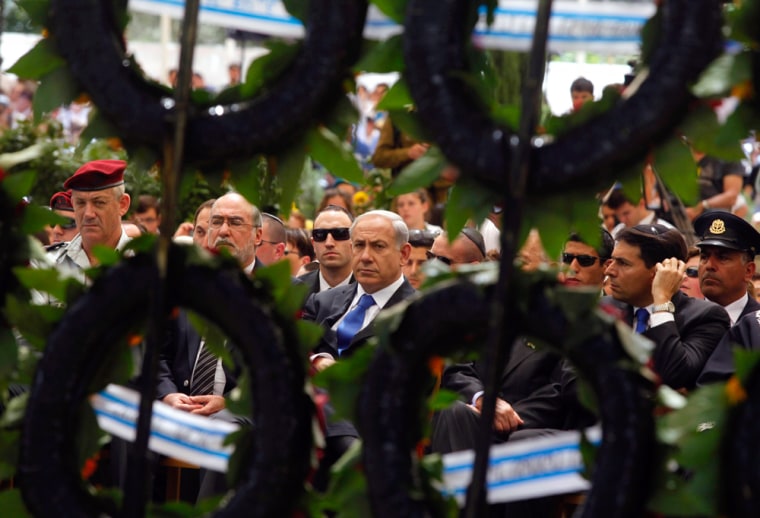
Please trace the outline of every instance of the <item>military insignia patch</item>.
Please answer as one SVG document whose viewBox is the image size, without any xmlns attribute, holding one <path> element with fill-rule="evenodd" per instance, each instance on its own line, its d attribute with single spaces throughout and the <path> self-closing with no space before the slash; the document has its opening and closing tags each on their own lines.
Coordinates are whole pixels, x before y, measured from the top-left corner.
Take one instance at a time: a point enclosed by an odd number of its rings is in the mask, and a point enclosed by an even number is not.
<svg viewBox="0 0 760 518">
<path fill-rule="evenodd" d="M 715 219 L 712 223 L 708 231 L 713 234 L 721 234 L 725 233 L 726 229 L 724 221 L 720 219 Z"/>
</svg>

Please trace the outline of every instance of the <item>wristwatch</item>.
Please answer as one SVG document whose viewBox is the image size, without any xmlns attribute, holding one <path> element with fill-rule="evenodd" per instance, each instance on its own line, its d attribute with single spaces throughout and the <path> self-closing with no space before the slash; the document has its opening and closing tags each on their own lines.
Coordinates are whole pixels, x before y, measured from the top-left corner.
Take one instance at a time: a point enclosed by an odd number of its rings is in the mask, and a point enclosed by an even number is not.
<svg viewBox="0 0 760 518">
<path fill-rule="evenodd" d="M 660 312 L 664 312 L 675 313 L 675 307 L 672 301 L 667 302 L 662 304 L 654 304 L 652 312 L 655 313 Z"/>
</svg>

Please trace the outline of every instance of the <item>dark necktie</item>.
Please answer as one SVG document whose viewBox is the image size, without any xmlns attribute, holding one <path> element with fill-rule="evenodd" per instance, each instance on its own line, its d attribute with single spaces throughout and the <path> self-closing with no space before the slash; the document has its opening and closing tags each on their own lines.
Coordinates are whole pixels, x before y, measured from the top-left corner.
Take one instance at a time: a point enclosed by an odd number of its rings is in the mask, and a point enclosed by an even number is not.
<svg viewBox="0 0 760 518">
<path fill-rule="evenodd" d="M 190 391 L 190 395 L 209 395 L 213 394 L 215 375 L 217 364 L 217 358 L 209 350 L 202 341 L 200 352 L 193 373 L 193 380 Z"/>
<path fill-rule="evenodd" d="M 376 303 L 370 294 L 363 294 L 359 300 L 358 305 L 349 312 L 337 327 L 338 351 L 339 357 L 348 348 L 353 338 L 362 327 L 366 314 L 366 310 Z"/>
<path fill-rule="evenodd" d="M 636 324 L 635 327 L 635 332 L 639 334 L 644 333 L 647 329 L 649 318 L 649 311 L 645 308 L 640 308 L 636 310 L 635 315 Z"/>
</svg>

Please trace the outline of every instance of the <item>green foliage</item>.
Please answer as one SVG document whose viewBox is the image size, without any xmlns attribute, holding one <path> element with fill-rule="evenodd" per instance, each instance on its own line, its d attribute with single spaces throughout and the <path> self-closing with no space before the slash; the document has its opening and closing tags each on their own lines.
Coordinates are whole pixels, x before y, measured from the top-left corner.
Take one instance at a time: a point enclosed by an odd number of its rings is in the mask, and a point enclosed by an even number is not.
<svg viewBox="0 0 760 518">
<path fill-rule="evenodd" d="M 64 67 L 65 62 L 57 53 L 55 48 L 49 39 L 42 39 L 26 54 L 19 59 L 13 66 L 8 69 L 9 73 L 16 74 L 19 78 L 40 80 L 48 74 L 60 68 Z"/>
<path fill-rule="evenodd" d="M 336 177 L 342 178 L 350 182 L 363 183 L 364 179 L 362 171 L 352 152 L 351 148 L 347 143 L 325 128 L 317 128 L 307 133 L 306 144 L 309 155 L 316 161 L 321 164 Z"/>
<path fill-rule="evenodd" d="M 402 35 L 395 35 L 386 40 L 376 43 L 368 43 L 368 50 L 363 54 L 362 58 L 355 66 L 355 70 L 364 72 L 385 73 L 405 70 L 404 69 L 402 41 Z"/>
<path fill-rule="evenodd" d="M 406 8 L 407 0 L 372 0 L 372 2 L 380 11 L 398 24 L 402 24 L 404 19 Z"/>
</svg>

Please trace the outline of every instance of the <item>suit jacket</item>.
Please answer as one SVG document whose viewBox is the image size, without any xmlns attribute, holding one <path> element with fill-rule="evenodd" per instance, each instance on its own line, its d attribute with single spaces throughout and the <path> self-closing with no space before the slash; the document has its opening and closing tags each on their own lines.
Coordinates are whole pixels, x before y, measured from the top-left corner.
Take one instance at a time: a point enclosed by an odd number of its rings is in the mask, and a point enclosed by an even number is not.
<svg viewBox="0 0 760 518">
<path fill-rule="evenodd" d="M 181 311 L 175 323 L 171 326 L 169 337 L 160 354 L 156 397 L 160 400 L 170 393 L 180 393 L 189 394 L 191 380 L 200 345 L 201 338 L 188 320 L 187 312 Z M 237 377 L 235 373 L 223 365 L 226 381 L 224 392 L 226 394 L 235 387 Z"/>
<path fill-rule="evenodd" d="M 312 294 L 319 293 L 320 291 L 319 269 L 318 269 L 311 272 L 309 272 L 296 278 L 294 282 L 298 284 L 306 284 L 309 289 L 306 298 L 310 297 Z M 349 284 L 356 282 L 352 273 L 349 280 Z"/>
<path fill-rule="evenodd" d="M 673 296 L 672 301 L 675 307 L 675 322 L 668 322 L 649 329 L 643 334 L 656 344 L 652 354 L 653 367 L 663 382 L 676 389 L 683 388 L 690 389 L 694 388 L 698 377 L 708 359 L 729 327 L 729 317 L 722 307 L 714 303 L 689 297 L 679 291 Z M 630 326 L 633 321 L 633 307 L 625 303 L 626 320 Z"/>
<path fill-rule="evenodd" d="M 735 373 L 735 368 L 733 356 L 733 349 L 735 345 L 750 350 L 760 350 L 760 310 L 746 312 L 746 308 L 751 304 L 747 304 L 741 318 L 729 330 L 721 340 L 707 361 L 697 380 L 697 385 L 701 386 L 714 382 L 725 381 Z"/>
<path fill-rule="evenodd" d="M 345 314 L 356 294 L 358 287 L 357 282 L 338 287 L 311 295 L 307 300 L 304 307 L 303 319 L 314 321 L 322 325 L 325 331 L 319 343 L 314 350 L 314 353 L 330 353 L 334 358 L 338 358 L 337 333 L 330 328 Z M 390 307 L 406 299 L 417 292 L 405 279 L 401 285 L 391 297 L 383 309 Z M 355 335 L 348 348 L 343 354 L 348 355 L 374 335 L 374 325 L 371 323 Z"/>
<path fill-rule="evenodd" d="M 525 422 L 520 429 L 549 428 L 563 429 L 566 417 L 562 399 L 560 381 L 560 357 L 550 351 L 537 349 L 523 338 L 518 338 L 513 345 L 509 360 L 501 375 L 498 396 L 510 404 Z M 444 371 L 441 386 L 447 389 L 456 391 L 464 397 L 465 402 L 469 404 L 476 393 L 485 390 L 484 383 L 486 372 L 485 367 L 479 359 L 473 363 L 454 365 Z"/>
</svg>

